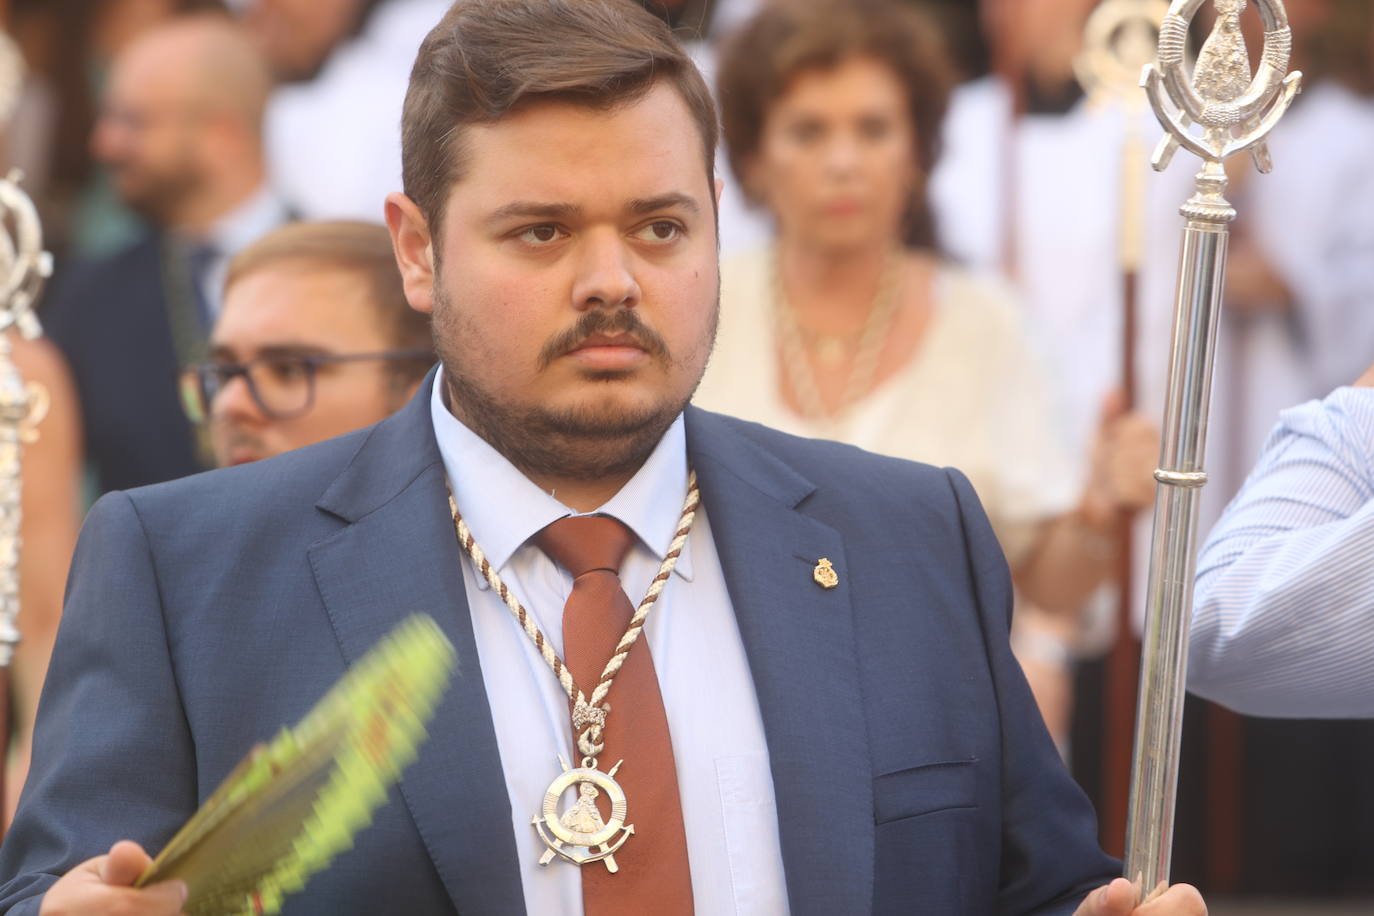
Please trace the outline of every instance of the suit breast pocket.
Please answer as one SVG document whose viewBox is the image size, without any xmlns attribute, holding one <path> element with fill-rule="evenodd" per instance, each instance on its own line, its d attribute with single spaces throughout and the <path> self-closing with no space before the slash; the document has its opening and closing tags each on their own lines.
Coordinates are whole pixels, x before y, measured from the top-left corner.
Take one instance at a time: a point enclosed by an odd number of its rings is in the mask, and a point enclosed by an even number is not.
<svg viewBox="0 0 1374 916">
<path fill-rule="evenodd" d="M 975 757 L 960 760 L 932 763 L 883 774 L 874 779 L 874 818 L 877 825 L 945 810 L 976 807 Z"/>
<path fill-rule="evenodd" d="M 978 805 L 976 760 L 966 759 L 917 766 L 881 775 L 874 780 L 875 854 L 874 915 L 922 913 L 955 914 L 992 912 L 996 886 L 997 862 L 989 851 L 997 848 L 996 834 L 988 812 Z"/>
</svg>

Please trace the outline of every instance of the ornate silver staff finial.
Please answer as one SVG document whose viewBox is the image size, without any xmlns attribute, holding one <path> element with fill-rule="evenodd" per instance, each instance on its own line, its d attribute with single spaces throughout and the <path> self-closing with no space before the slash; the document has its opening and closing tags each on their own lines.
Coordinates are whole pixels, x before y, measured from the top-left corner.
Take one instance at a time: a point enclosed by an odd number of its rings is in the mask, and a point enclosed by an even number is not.
<svg viewBox="0 0 1374 916">
<path fill-rule="evenodd" d="M 0 124 L 7 124 L 18 104 L 20 94 L 22 89 L 25 69 L 22 55 L 18 47 L 6 33 L 0 30 Z"/>
<path fill-rule="evenodd" d="M 1127 112 L 1122 152 L 1119 258 L 1122 269 L 1128 276 L 1137 271 L 1143 256 L 1142 224 L 1145 192 L 1143 176 L 1145 156 L 1137 111 L 1146 103 L 1139 85 L 1143 66 L 1155 60 L 1159 26 L 1169 9 L 1168 0 L 1102 0 L 1085 22 L 1083 49 L 1074 62 L 1075 75 L 1092 104 L 1099 106 L 1119 106 Z M 1126 296 L 1133 301 L 1135 286 L 1134 276 L 1129 276 L 1125 286 Z M 1134 305 L 1130 304 L 1127 324 L 1133 326 Z M 1134 372 L 1127 372 L 1126 386 L 1129 392 Z M 1123 361 L 1127 367 L 1134 366 L 1130 358 Z"/>
<path fill-rule="evenodd" d="M 22 444 L 33 437 L 34 427 L 47 409 L 47 391 L 40 386 L 25 384 L 12 360 L 8 331 L 13 327 L 23 338 L 34 339 L 42 332 L 33 307 L 52 266 L 50 255 L 43 250 L 41 226 L 34 204 L 19 186 L 21 176 L 16 170 L 0 181 L 0 668 L 8 667 L 20 637 L 18 627 L 21 482 L 20 465 Z M 17 101 L 24 71 L 21 53 L 9 36 L 0 31 L 0 124 L 7 123 Z"/>
<path fill-rule="evenodd" d="M 1191 77 L 1186 73 L 1185 56 L 1189 23 L 1206 0 L 1175 0 L 1159 29 L 1158 63 L 1146 66 L 1141 83 L 1166 133 L 1154 156 L 1154 168 L 1164 170 L 1180 145 L 1208 163 L 1219 164 L 1236 153 L 1250 150 L 1260 171 L 1267 174 L 1272 167 L 1264 141 L 1301 89 L 1301 73 L 1286 74 L 1293 44 L 1286 13 L 1280 0 L 1255 0 L 1265 28 L 1263 52 L 1257 74 L 1251 78 L 1249 58 L 1238 22 L 1248 0 L 1214 0 L 1218 20 L 1200 55 Z M 1202 129 L 1200 137 L 1192 131 L 1195 124 Z"/>
<path fill-rule="evenodd" d="M 4 224 L 0 236 L 0 332 L 13 327 L 27 340 L 41 335 L 41 329 L 34 308 L 43 285 L 52 272 L 52 256 L 43 249 L 42 230 L 35 206 L 21 186 L 23 174 L 13 169 L 0 183 L 0 220 Z"/>
<path fill-rule="evenodd" d="M 1186 219 L 1178 279 L 1173 336 L 1154 519 L 1126 843 L 1126 875 L 1144 898 L 1167 884 L 1171 854 L 1196 553 L 1197 501 L 1207 477 L 1203 465 L 1214 352 L 1226 264 L 1228 227 L 1237 214 L 1226 200 L 1225 158 L 1249 150 L 1261 173 L 1272 168 L 1264 140 L 1292 103 L 1301 86 L 1301 73 L 1286 74 L 1293 40 L 1281 0 L 1255 0 L 1265 28 L 1263 56 L 1253 78 L 1239 20 L 1248 0 L 1214 0 L 1218 19 L 1190 78 L 1183 65 L 1189 22 L 1206 0 L 1175 0 L 1160 26 L 1158 63 L 1145 68 L 1142 81 L 1154 111 L 1168 134 L 1157 150 L 1153 166 L 1162 171 L 1180 146 L 1203 159 L 1196 192 L 1180 209 Z"/>
<path fill-rule="evenodd" d="M 22 490 L 21 463 L 23 443 L 37 438 L 35 428 L 47 409 L 47 392 L 41 385 L 25 383 L 11 358 L 10 328 L 26 338 L 36 338 L 41 330 L 33 308 L 45 279 L 51 274 L 51 256 L 43 250 L 41 226 L 33 203 L 19 186 L 20 175 L 16 170 L 0 181 L 0 709 L 9 709 L 11 682 L 9 667 L 21 635 L 18 628 Z M 7 124 L 16 104 L 23 75 L 23 61 L 16 44 L 0 31 L 0 125 Z M 0 711 L 0 761 L 8 757 L 10 730 L 8 716 Z M 0 770 L 0 802 L 4 796 L 4 777 Z"/>
<path fill-rule="evenodd" d="M 1089 98 L 1095 103 L 1118 102 L 1133 107 L 1145 102 L 1139 90 L 1141 68 L 1155 60 L 1159 25 L 1168 11 L 1168 0 L 1104 0 L 1086 20 L 1083 49 L 1074 62 L 1075 75 Z"/>
</svg>

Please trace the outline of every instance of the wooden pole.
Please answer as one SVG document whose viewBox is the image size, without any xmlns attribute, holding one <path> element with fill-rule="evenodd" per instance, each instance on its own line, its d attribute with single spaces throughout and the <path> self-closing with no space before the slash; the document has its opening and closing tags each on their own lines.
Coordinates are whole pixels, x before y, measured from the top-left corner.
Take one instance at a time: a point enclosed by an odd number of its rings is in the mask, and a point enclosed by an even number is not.
<svg viewBox="0 0 1374 916">
<path fill-rule="evenodd" d="M 1074 66 L 1080 82 L 1093 104 L 1115 107 L 1124 121 L 1120 161 L 1117 257 L 1120 270 L 1121 330 L 1118 344 L 1120 369 L 1119 383 L 1126 410 L 1137 409 L 1137 339 L 1139 274 L 1144 254 L 1143 233 L 1146 172 L 1149 160 L 1140 122 L 1147 102 L 1139 85 L 1140 69 L 1153 58 L 1154 39 L 1168 7 L 1162 0 L 1103 0 L 1085 22 L 1084 48 Z M 1117 855 L 1123 854 L 1131 774 L 1140 651 L 1133 614 L 1134 580 L 1133 513 L 1122 512 L 1118 524 L 1114 577 L 1117 585 L 1116 629 L 1117 637 L 1105 661 L 1100 769 L 1101 793 L 1099 804 L 1102 847 Z"/>
</svg>

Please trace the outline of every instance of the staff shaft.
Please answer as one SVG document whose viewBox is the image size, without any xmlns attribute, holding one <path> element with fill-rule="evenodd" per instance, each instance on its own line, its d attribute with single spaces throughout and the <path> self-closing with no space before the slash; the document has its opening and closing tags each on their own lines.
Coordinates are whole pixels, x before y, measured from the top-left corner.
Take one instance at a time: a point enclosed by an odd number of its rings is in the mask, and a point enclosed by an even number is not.
<svg viewBox="0 0 1374 916">
<path fill-rule="evenodd" d="M 1186 677 L 1186 661 L 1196 559 L 1196 537 L 1199 492 L 1206 479 L 1203 465 L 1215 342 L 1224 279 L 1229 223 L 1235 212 L 1216 205 L 1226 180 L 1219 164 L 1208 163 L 1199 179 L 1216 188 L 1209 216 L 1198 215 L 1192 201 L 1183 210 L 1189 217 L 1183 240 L 1165 416 L 1150 560 L 1150 570 L 1126 844 L 1126 874 L 1145 895 L 1169 879 Z"/>
</svg>

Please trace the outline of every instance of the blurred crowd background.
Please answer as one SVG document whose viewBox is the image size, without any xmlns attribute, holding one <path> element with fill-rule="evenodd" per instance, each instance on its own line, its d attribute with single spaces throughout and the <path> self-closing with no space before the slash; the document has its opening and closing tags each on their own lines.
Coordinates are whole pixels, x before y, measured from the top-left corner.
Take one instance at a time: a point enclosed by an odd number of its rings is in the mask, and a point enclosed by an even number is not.
<svg viewBox="0 0 1374 916">
<path fill-rule="evenodd" d="M 1101 811 L 1104 846 L 1120 853 L 1154 464 L 1168 358 L 1180 217 L 1196 165 L 1184 155 L 1158 175 L 1147 166 L 1159 130 L 1140 95 L 1089 97 L 1082 87 L 1084 36 L 1097 0 L 643 0 L 677 29 L 719 93 L 725 139 L 718 158 L 723 275 L 721 340 L 697 403 L 796 431 L 962 468 L 978 488 L 1013 568 L 1019 599 L 1014 644 L 1070 767 Z M 26 456 L 23 650 L 15 704 L 30 722 L 58 613 L 67 563 L 83 511 L 98 494 L 257 458 L 374 420 L 412 390 L 430 361 L 424 324 L 406 313 L 380 228 L 385 194 L 401 188 L 399 117 L 414 52 L 449 0 L 7 0 L 0 13 L 27 66 L 0 151 L 37 203 L 57 269 L 38 311 L 48 336 L 17 348 L 20 369 L 47 389 L 52 406 Z M 1202 532 L 1236 491 L 1279 410 L 1351 382 L 1374 358 L 1374 4 L 1366 0 L 1286 0 L 1306 89 L 1272 139 L 1273 174 L 1235 162 L 1231 200 L 1237 207 L 1220 340 Z M 1374 731 L 1368 723 L 1251 719 L 1189 700 L 1174 876 L 1219 897 L 1374 899 Z M 372 358 L 387 364 L 385 396 L 338 395 L 354 414 L 305 424 L 331 410 L 330 375 Z M 283 261 L 313 265 L 309 274 L 249 284 Z M 274 357 L 264 327 L 285 335 L 297 350 Z M 377 312 L 344 315 L 359 285 Z M 1260 23 L 1252 9 L 1243 22 L 1257 61 Z M 1129 24 L 1111 37 L 1124 50 L 1141 37 Z M 10 772 L 23 778 L 22 734 Z M 256 359 L 277 376 L 245 374 Z M 291 371 L 308 378 L 293 401 Z"/>
</svg>

